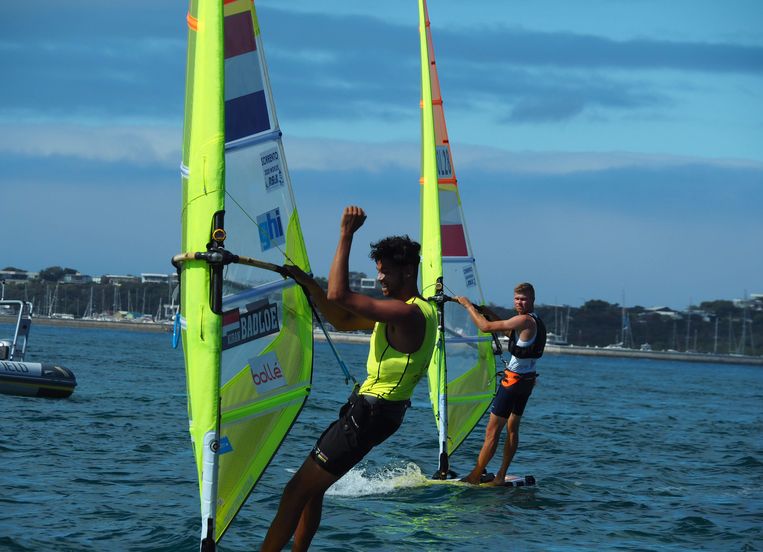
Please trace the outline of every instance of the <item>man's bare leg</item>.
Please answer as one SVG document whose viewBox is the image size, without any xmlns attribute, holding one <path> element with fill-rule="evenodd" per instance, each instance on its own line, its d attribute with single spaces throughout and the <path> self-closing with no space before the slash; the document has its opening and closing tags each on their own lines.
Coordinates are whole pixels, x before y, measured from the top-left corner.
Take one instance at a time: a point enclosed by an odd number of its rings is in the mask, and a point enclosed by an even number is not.
<svg viewBox="0 0 763 552">
<path fill-rule="evenodd" d="M 519 428 L 522 416 L 512 413 L 508 419 L 507 430 L 507 438 L 504 447 L 502 462 L 500 468 L 496 473 L 493 482 L 494 485 L 503 485 L 505 481 L 505 477 L 509 466 L 517 450 L 519 442 Z"/>
<path fill-rule="evenodd" d="M 316 496 L 310 499 L 304 507 L 294 535 L 294 541 L 292 551 L 295 552 L 307 551 L 315 534 L 319 527 L 321 518 L 324 493 L 321 493 L 320 496 Z"/>
<path fill-rule="evenodd" d="M 320 467 L 312 458 L 308 457 L 286 486 L 276 515 L 268 531 L 261 548 L 262 552 L 281 551 L 295 532 L 298 531 L 294 544 L 294 550 L 306 550 L 320 523 L 323 497 L 326 490 L 339 478 Z"/>
<path fill-rule="evenodd" d="M 482 474 L 489 462 L 495 454 L 502 429 L 508 420 L 491 413 L 486 428 L 485 438 L 475 468 L 462 481 L 473 484 L 479 484 Z"/>
</svg>

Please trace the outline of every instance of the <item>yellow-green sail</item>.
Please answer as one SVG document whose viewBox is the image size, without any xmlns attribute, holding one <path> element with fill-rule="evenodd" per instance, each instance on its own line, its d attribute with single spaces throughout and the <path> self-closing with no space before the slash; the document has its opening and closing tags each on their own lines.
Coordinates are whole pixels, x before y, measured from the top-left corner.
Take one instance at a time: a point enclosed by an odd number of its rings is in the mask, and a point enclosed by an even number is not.
<svg viewBox="0 0 763 552">
<path fill-rule="evenodd" d="M 479 303 L 484 302 L 464 220 L 446 127 L 425 0 L 419 0 L 422 97 L 422 170 L 421 193 L 422 251 L 422 289 L 425 296 L 435 295 L 440 281 L 444 293 L 450 296 L 463 295 Z M 448 459 L 477 424 L 492 401 L 495 389 L 495 363 L 490 336 L 478 331 L 463 308 L 452 302 L 443 304 L 443 323 L 428 373 L 430 396 L 440 435 L 440 475 L 446 474 L 449 467 Z"/>
<path fill-rule="evenodd" d="M 301 289 L 275 272 L 233 262 L 217 268 L 222 283 L 217 290 L 220 306 L 213 312 L 215 268 L 205 260 L 192 260 L 181 263 L 181 320 L 186 369 L 190 429 L 198 472 L 201 504 L 203 550 L 213 549 L 254 487 L 301 410 L 310 390 L 313 346 L 311 310 Z M 310 271 L 283 151 L 255 9 L 251 0 L 191 0 L 188 15 L 189 32 L 182 175 L 182 252 L 206 252 L 210 243 L 233 253 L 279 265 L 290 263 Z"/>
</svg>

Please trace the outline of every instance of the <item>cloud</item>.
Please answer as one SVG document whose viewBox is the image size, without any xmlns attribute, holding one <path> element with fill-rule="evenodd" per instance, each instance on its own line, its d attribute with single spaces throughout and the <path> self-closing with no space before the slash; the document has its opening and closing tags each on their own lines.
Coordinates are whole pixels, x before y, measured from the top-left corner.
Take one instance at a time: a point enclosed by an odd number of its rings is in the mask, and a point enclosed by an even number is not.
<svg viewBox="0 0 763 552">
<path fill-rule="evenodd" d="M 694 42 L 646 39 L 616 40 L 604 37 L 567 32 L 551 32 L 492 25 L 486 28 L 474 29 L 443 29 L 437 31 L 437 45 L 442 44 L 442 52 L 453 59 L 474 60 L 489 64 L 531 66 L 551 66 L 563 68 L 646 70 L 663 69 L 717 73 L 739 73 L 759 75 L 763 67 L 763 47 L 729 43 Z"/>
<path fill-rule="evenodd" d="M 603 37 L 562 32 L 546 32 L 492 25 L 478 29 L 468 27 L 435 29 L 434 36 L 437 60 L 447 59 L 446 100 L 472 108 L 487 104 L 502 106 L 505 120 L 528 122 L 560 121 L 575 118 L 591 107 L 630 110 L 672 105 L 677 90 L 666 89 L 656 78 L 667 72 L 676 73 L 760 76 L 763 65 L 763 47 L 736 44 L 637 39 L 620 41 Z M 365 16 L 328 16 L 316 13 L 288 13 L 279 9 L 262 9 L 271 26 L 264 32 L 274 74 L 280 104 L 303 118 L 322 117 L 324 112 L 341 119 L 376 116 L 403 118 L 409 113 L 411 98 L 418 98 L 418 47 L 414 24 L 400 25 Z M 305 51 L 305 44 L 321 56 L 292 54 Z M 299 80 L 282 78 L 286 75 L 299 75 Z M 321 98 L 321 106 L 316 109 L 316 99 Z"/>
<path fill-rule="evenodd" d="M 40 117 L 75 118 L 141 117 L 167 121 L 181 119 L 186 47 L 185 4 L 141 1 L 130 5 L 79 1 L 67 3 L 66 11 L 55 17 L 39 17 L 38 4 L 4 3 L 0 49 L 5 52 L 4 85 L 0 90 L 0 119 Z M 434 29 L 438 59 L 447 59 L 447 99 L 474 107 L 479 102 L 499 103 L 498 116 L 511 121 L 560 121 L 576 118 L 593 106 L 629 110 L 668 103 L 671 96 L 654 83 L 632 74 L 667 70 L 697 73 L 760 75 L 763 68 L 763 48 L 731 43 L 721 44 L 638 39 L 619 41 L 599 36 L 529 30 L 493 24 L 481 27 L 445 27 Z M 261 7 L 259 13 L 279 108 L 303 120 L 404 120 L 415 107 L 419 94 L 417 21 L 404 25 L 369 16 L 295 12 L 277 8 Z M 619 75 L 600 76 L 603 70 L 624 71 Z"/>
<path fill-rule="evenodd" d="M 27 163 L 39 164 L 52 157 L 76 159 L 100 163 L 114 163 L 174 170 L 179 166 L 181 131 L 179 127 L 148 125 L 85 125 L 70 123 L 0 123 L 0 154 L 23 156 Z M 686 166 L 700 166 L 708 168 L 763 171 L 763 163 L 744 159 L 714 158 L 627 152 L 568 152 L 508 151 L 500 148 L 468 145 L 454 146 L 453 153 L 458 174 L 467 169 L 500 174 L 504 173 L 554 175 L 581 173 L 633 168 L 661 170 Z M 290 169 L 320 172 L 339 172 L 358 171 L 376 173 L 391 169 L 400 169 L 418 174 L 420 163 L 420 145 L 415 142 L 392 142 L 376 143 L 318 138 L 302 138 L 287 135 L 283 138 Z"/>
<path fill-rule="evenodd" d="M 694 301 L 727 297 L 754 286 L 763 267 L 763 258 L 752 253 L 763 230 L 758 208 L 763 200 L 763 167 L 725 166 L 710 167 L 695 161 L 621 154 L 604 165 L 593 156 L 585 162 L 573 156 L 566 160 L 575 172 L 540 172 L 541 165 L 554 162 L 552 156 L 538 155 L 532 165 L 534 172 L 515 172 L 515 166 L 487 170 L 474 163 L 462 163 L 458 170 L 462 205 L 486 297 L 501 304 L 511 304 L 511 282 L 531 280 L 544 290 L 543 301 L 577 304 L 595 297 L 619 303 L 624 289 L 629 304 L 685 306 L 690 292 Z M 369 272 L 366 243 L 393 231 L 419 236 L 418 169 L 396 166 L 376 173 L 361 170 L 329 171 L 298 168 L 290 161 L 294 190 L 312 263 L 317 274 L 326 274 L 336 245 L 338 216 L 344 204 L 358 204 L 369 210 L 369 218 L 352 253 L 351 267 Z M 522 252 L 522 263 L 518 264 L 505 230 L 519 225 L 530 226 L 533 244 Z"/>
<path fill-rule="evenodd" d="M 718 161 L 635 154 L 516 153 L 461 147 L 456 153 L 462 202 L 485 293 L 490 300 L 510 305 L 510 281 L 531 280 L 543 290 L 544 302 L 580 303 L 593 297 L 618 302 L 624 288 L 629 303 L 682 305 L 690 292 L 694 301 L 736 295 L 755 286 L 762 267 L 756 241 L 763 231 L 758 207 L 763 201 L 763 166 L 751 162 L 728 160 Z M 24 155 L 0 151 L 0 163 L 4 168 L 4 201 L 11 205 L 33 205 L 37 224 L 29 225 L 27 210 L 9 209 L 2 225 L 25 229 L 25 246 L 8 252 L 6 263 L 34 270 L 55 264 L 71 266 L 90 273 L 170 271 L 167 259 L 179 250 L 181 192 L 170 138 L 157 146 L 153 165 L 139 166 L 118 155 L 119 134 L 115 133 L 102 159 L 42 148 L 46 155 L 35 155 L 28 143 Z M 351 269 L 372 273 L 374 267 L 367 257 L 367 243 L 395 231 L 419 236 L 418 147 L 401 143 L 389 149 L 378 144 L 326 143 L 316 152 L 317 142 L 287 140 L 286 147 L 295 195 L 315 274 L 326 275 L 335 248 L 340 210 L 349 203 L 364 206 L 370 215 L 353 251 Z M 525 219 L 532 225 L 536 247 L 528 248 L 522 267 L 511 261 L 510 242 L 495 230 Z M 95 129 L 93 142 L 104 143 L 106 138 Z"/>
<path fill-rule="evenodd" d="M 3 3 L 0 18 L 0 51 L 4 52 L 3 85 L 0 89 L 0 120 L 31 120 L 42 117 L 65 119 L 110 119 L 121 117 L 181 118 L 185 67 L 186 36 L 185 7 L 182 3 L 137 1 L 130 4 L 76 0 L 62 4 L 44 1 L 36 3 Z"/>
<path fill-rule="evenodd" d="M 77 159 L 105 163 L 129 164 L 139 166 L 179 166 L 181 133 L 179 128 L 169 127 L 129 125 L 84 125 L 69 123 L 42 123 L 20 124 L 0 123 L 0 153 L 22 156 L 34 163 L 52 157 Z"/>
<path fill-rule="evenodd" d="M 529 151 L 515 152 L 484 146 L 462 145 L 454 148 L 453 152 L 457 173 L 465 169 L 477 170 L 499 174 L 513 173 L 523 174 L 555 175 L 594 172 L 631 168 L 659 170 L 690 166 L 705 167 L 709 169 L 763 171 L 763 163 L 744 159 L 716 158 L 706 158 L 689 156 L 611 151 L 607 152 L 537 152 Z M 350 141 L 285 137 L 284 143 L 291 168 L 323 172 L 359 170 L 377 172 L 383 169 L 396 168 L 419 171 L 420 163 L 420 144 L 411 142 L 367 143 L 356 141 Z"/>
</svg>

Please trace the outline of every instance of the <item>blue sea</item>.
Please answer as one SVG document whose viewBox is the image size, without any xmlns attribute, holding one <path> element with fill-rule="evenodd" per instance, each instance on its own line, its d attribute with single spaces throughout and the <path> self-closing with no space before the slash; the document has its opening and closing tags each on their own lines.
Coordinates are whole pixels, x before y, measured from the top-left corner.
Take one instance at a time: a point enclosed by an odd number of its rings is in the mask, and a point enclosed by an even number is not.
<svg viewBox="0 0 763 552">
<path fill-rule="evenodd" d="M 511 489 L 486 489 L 426 484 L 426 477 L 436 469 L 436 433 L 424 383 L 419 387 L 401 430 L 328 491 L 322 525 L 313 543 L 314 550 L 421 551 L 715 550 L 742 551 L 763 550 L 763 369 L 756 367 L 547 355 L 539 365 L 540 377 L 522 422 L 520 447 L 509 473 L 536 476 L 537 486 Z M 171 349 L 169 334 L 38 326 L 33 326 L 27 361 L 54 362 L 74 370 L 79 385 L 70 399 L 52 400 L 0 395 L 3 414 L 0 450 L 0 551 L 197 551 L 199 528 L 198 487 L 188 428 L 182 351 Z M 350 392 L 326 344 L 317 343 L 313 392 L 297 423 L 219 547 L 224 552 L 257 550 L 274 515 L 282 489 Z M 483 438 L 484 420 L 452 459 L 457 472 L 471 468 Z M 358 377 L 364 372 L 365 346 L 339 344 L 339 351 Z M 0 326 L 0 335 L 10 334 L 11 326 Z"/>
</svg>

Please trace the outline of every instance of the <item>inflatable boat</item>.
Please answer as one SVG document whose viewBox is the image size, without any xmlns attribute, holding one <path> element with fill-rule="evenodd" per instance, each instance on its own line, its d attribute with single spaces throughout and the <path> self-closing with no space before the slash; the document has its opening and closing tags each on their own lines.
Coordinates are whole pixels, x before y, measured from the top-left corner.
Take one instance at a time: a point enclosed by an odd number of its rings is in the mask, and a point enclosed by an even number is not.
<svg viewBox="0 0 763 552">
<path fill-rule="evenodd" d="M 16 325 L 12 340 L 0 339 L 0 393 L 6 394 L 53 398 L 66 398 L 72 394 L 77 384 L 75 376 L 69 369 L 53 364 L 29 362 L 24 361 L 31 324 L 32 304 L 24 301 L 10 300 L 0 300 L 0 313 L 16 316 Z"/>
<path fill-rule="evenodd" d="M 54 398 L 66 398 L 72 394 L 76 385 L 76 379 L 73 373 L 68 369 L 57 365 L 25 362 L 7 361 L 0 361 L 0 393 L 18 395 Z"/>
</svg>

